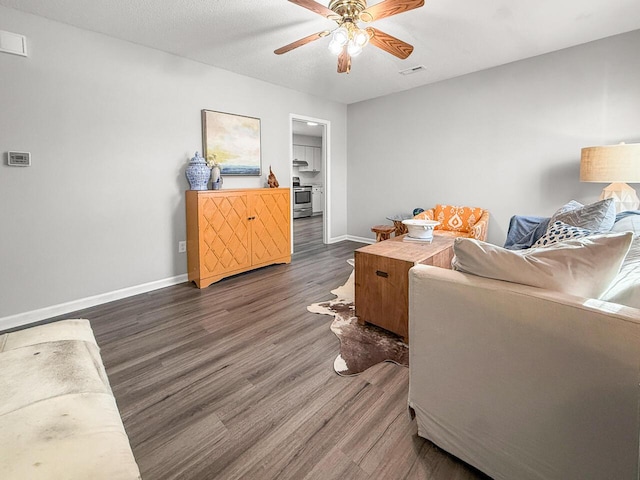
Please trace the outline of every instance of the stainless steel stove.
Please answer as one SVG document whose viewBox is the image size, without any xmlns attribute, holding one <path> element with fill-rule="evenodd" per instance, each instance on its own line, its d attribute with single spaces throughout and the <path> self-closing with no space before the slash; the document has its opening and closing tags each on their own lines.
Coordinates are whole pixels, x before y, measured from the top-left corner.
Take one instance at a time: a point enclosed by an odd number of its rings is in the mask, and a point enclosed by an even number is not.
<svg viewBox="0 0 640 480">
<path fill-rule="evenodd" d="M 292 180 L 294 203 L 294 209 L 293 218 L 311 217 L 313 212 L 312 207 L 312 186 L 300 185 L 300 178 L 294 176 Z"/>
</svg>

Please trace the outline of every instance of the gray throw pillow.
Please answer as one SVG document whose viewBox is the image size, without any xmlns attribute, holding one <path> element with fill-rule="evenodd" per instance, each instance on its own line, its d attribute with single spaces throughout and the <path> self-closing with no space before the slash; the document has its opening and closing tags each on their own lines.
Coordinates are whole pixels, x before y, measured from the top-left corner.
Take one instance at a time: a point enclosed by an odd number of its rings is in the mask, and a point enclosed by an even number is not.
<svg viewBox="0 0 640 480">
<path fill-rule="evenodd" d="M 551 224 L 558 221 L 574 226 L 601 233 L 609 232 L 615 223 L 616 214 L 614 200 L 612 199 L 606 199 L 594 203 L 576 208 L 560 213 L 556 213 L 552 219 Z"/>
<path fill-rule="evenodd" d="M 572 200 L 567 203 L 558 209 L 552 216 L 552 218 L 554 218 L 563 213 L 564 213 L 582 208 L 585 206 L 581 203 L 575 200 Z"/>
</svg>

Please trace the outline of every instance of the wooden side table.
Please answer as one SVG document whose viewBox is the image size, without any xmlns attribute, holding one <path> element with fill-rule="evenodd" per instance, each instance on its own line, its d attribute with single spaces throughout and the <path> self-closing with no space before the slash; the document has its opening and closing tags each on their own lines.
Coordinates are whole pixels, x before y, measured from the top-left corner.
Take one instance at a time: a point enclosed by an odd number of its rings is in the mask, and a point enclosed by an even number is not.
<svg viewBox="0 0 640 480">
<path fill-rule="evenodd" d="M 446 268 L 452 267 L 454 237 L 434 236 L 432 243 L 403 241 L 405 235 L 363 247 L 355 251 L 355 312 L 360 324 L 370 323 L 397 334 L 408 344 L 408 270 L 418 263 Z"/>
<path fill-rule="evenodd" d="M 378 242 L 390 239 L 390 235 L 396 230 L 395 227 L 387 225 L 377 225 L 372 227 L 371 226 L 371 231 L 376 234 L 376 242 Z"/>
</svg>

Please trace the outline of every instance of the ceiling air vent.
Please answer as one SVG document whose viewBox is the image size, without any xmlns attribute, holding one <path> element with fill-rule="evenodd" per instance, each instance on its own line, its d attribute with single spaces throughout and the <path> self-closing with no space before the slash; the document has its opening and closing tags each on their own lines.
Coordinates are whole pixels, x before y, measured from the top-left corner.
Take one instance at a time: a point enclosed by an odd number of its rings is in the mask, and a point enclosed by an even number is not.
<svg viewBox="0 0 640 480">
<path fill-rule="evenodd" d="M 408 75 L 416 73 L 422 71 L 426 71 L 426 67 L 423 65 L 419 65 L 398 72 L 403 75 Z"/>
</svg>

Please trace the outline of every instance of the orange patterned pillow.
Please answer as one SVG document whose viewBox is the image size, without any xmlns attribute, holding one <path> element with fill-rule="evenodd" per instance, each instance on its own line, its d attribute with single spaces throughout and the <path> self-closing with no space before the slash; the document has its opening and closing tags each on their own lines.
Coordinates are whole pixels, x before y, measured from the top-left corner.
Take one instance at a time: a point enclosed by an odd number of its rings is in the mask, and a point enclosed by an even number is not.
<svg viewBox="0 0 640 480">
<path fill-rule="evenodd" d="M 468 233 L 483 214 L 483 209 L 474 207 L 470 207 L 443 205 L 437 204 L 434 210 L 434 220 L 440 221 L 440 225 L 435 227 L 436 230 L 448 230 Z"/>
<path fill-rule="evenodd" d="M 419 213 L 413 217 L 414 219 L 425 220 L 434 220 L 433 216 L 434 212 L 433 209 L 428 209 L 430 210 L 426 210 Z"/>
</svg>

